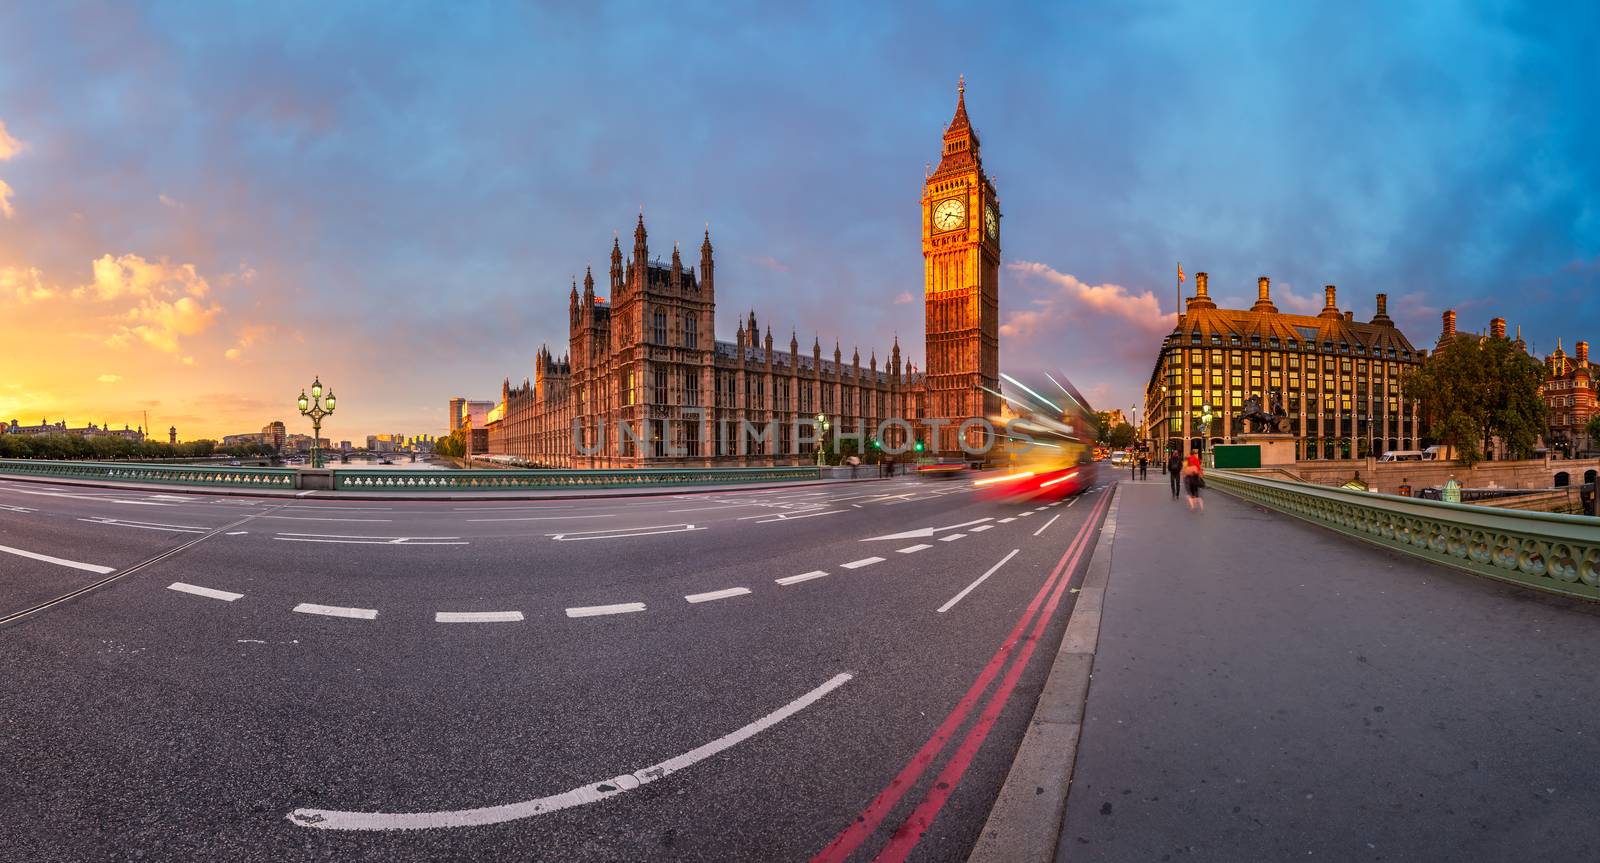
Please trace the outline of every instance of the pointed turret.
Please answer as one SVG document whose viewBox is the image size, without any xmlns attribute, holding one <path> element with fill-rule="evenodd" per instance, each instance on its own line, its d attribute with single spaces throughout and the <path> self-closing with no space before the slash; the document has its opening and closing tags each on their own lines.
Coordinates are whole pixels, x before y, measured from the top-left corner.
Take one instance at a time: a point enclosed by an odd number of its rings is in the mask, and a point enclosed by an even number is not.
<svg viewBox="0 0 1600 863">
<path fill-rule="evenodd" d="M 699 273 L 699 286 L 703 293 L 709 297 L 713 294 L 714 289 L 713 284 L 713 251 L 711 242 L 709 238 L 709 224 L 707 224 L 704 238 L 701 248 L 701 255 Z"/>
<path fill-rule="evenodd" d="M 634 234 L 634 243 L 632 255 L 632 261 L 636 274 L 633 285 L 642 290 L 646 285 L 648 262 L 647 234 L 643 218 L 643 207 L 641 206 Z"/>
<path fill-rule="evenodd" d="M 683 268 L 678 244 L 675 242 L 673 248 L 671 263 L 670 285 L 674 292 L 681 292 L 682 284 Z"/>
<path fill-rule="evenodd" d="M 944 135 L 944 146 L 939 167 L 932 173 L 936 175 L 949 171 L 967 170 L 974 167 L 981 167 L 978 137 L 969 120 L 964 99 L 965 85 L 963 75 L 958 83 L 958 100 L 954 115 Z"/>
<path fill-rule="evenodd" d="M 792 330 L 791 336 L 790 351 L 791 355 L 796 355 L 798 350 L 797 334 Z"/>
<path fill-rule="evenodd" d="M 614 301 L 621 289 L 623 277 L 623 260 L 618 236 L 614 233 L 613 248 L 611 255 L 610 278 L 610 295 Z"/>
</svg>

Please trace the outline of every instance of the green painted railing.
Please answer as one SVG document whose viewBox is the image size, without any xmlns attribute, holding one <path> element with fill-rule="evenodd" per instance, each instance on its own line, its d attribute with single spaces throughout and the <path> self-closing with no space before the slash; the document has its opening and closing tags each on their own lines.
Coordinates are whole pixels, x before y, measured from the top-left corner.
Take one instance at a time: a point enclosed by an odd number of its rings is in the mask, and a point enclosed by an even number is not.
<svg viewBox="0 0 1600 863">
<path fill-rule="evenodd" d="M 1410 498 L 1259 477 L 1221 470 L 1206 473 L 1207 484 L 1255 503 L 1370 542 L 1473 573 L 1550 592 L 1600 601 L 1600 519 L 1582 516 L 1499 509 Z"/>
<path fill-rule="evenodd" d="M 48 460 L 0 459 L 0 473 L 33 475 L 53 478 L 245 488 L 295 489 L 295 470 L 291 468 L 260 468 L 175 465 L 111 462 L 76 462 Z"/>
<path fill-rule="evenodd" d="M 362 469 L 334 471 L 334 490 L 383 492 L 396 491 L 512 491 L 521 490 L 680 486 L 812 480 L 821 478 L 817 467 L 766 467 L 761 468 L 550 470 L 460 470 L 438 471 Z"/>
</svg>

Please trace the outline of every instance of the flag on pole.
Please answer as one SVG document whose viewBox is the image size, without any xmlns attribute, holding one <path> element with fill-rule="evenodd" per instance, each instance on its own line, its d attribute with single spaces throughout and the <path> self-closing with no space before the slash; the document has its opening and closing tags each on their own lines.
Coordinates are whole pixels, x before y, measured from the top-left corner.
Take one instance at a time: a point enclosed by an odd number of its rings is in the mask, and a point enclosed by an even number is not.
<svg viewBox="0 0 1600 863">
<path fill-rule="evenodd" d="M 1177 268 L 1177 273 L 1178 281 L 1182 284 L 1185 280 L 1185 276 L 1181 266 L 1181 262 L 1179 262 Z"/>
</svg>

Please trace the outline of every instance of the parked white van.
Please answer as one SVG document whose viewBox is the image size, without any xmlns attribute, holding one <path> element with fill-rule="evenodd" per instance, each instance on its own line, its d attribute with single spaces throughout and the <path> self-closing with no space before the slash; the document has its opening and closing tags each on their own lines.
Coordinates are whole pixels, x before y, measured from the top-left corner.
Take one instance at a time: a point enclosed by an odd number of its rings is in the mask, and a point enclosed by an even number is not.
<svg viewBox="0 0 1600 863">
<path fill-rule="evenodd" d="M 1408 450 L 1388 451 L 1378 458 L 1378 462 L 1423 461 L 1424 459 L 1423 451 Z"/>
<path fill-rule="evenodd" d="M 1436 460 L 1451 460 L 1453 456 L 1452 448 L 1444 445 L 1435 445 L 1428 447 L 1422 451 L 1423 460 L 1433 461 Z"/>
</svg>

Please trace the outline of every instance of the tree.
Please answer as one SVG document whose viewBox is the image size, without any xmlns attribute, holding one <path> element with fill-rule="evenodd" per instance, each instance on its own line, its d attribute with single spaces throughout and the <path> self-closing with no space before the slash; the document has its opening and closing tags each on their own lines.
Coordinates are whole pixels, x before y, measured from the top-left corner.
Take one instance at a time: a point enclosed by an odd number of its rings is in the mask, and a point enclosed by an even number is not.
<svg viewBox="0 0 1600 863">
<path fill-rule="evenodd" d="M 1585 451 L 1591 451 L 1596 449 L 1600 449 L 1600 413 L 1594 413 L 1589 419 L 1585 426 L 1585 431 L 1587 439 Z"/>
<path fill-rule="evenodd" d="M 1110 437 L 1113 429 L 1111 421 L 1112 416 L 1110 411 L 1096 411 L 1095 416 L 1095 443 L 1105 445 L 1110 444 Z"/>
<path fill-rule="evenodd" d="M 1110 445 L 1118 449 L 1123 449 L 1131 445 L 1135 438 L 1135 430 L 1129 423 L 1119 423 L 1109 433 L 1107 437 Z"/>
<path fill-rule="evenodd" d="M 1539 390 L 1544 378 L 1544 366 L 1506 339 L 1459 334 L 1401 380 L 1406 397 L 1419 400 L 1433 437 L 1454 448 L 1457 455 L 1469 467 L 1483 458 L 1495 437 L 1516 458 L 1530 458 L 1546 422 L 1546 407 Z"/>
</svg>

